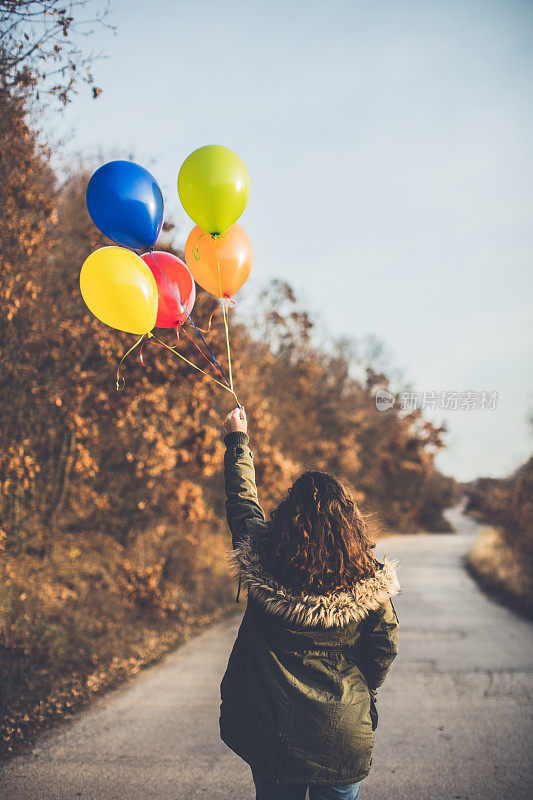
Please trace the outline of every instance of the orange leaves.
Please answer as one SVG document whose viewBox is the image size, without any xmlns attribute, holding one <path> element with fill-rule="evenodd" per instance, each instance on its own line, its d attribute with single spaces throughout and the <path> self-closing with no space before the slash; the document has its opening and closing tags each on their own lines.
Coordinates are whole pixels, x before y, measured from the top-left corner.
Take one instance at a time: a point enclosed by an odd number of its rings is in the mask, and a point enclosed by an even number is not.
<svg viewBox="0 0 533 800">
<path fill-rule="evenodd" d="M 95 458 L 91 454 L 88 448 L 80 442 L 76 442 L 76 457 L 73 466 L 73 473 L 76 474 L 91 478 L 95 476 L 99 470 L 99 465 Z"/>
<path fill-rule="evenodd" d="M 174 610 L 162 585 L 162 564 L 157 564 L 144 568 L 134 567 L 129 560 L 125 559 L 120 565 L 119 584 L 122 588 L 124 597 L 128 604 L 148 607 L 164 614 L 168 613 Z"/>
<path fill-rule="evenodd" d="M 3 468 L 0 479 L 0 491 L 4 496 L 8 496 L 17 486 L 19 489 L 28 490 L 40 471 L 40 467 L 32 453 L 27 450 L 29 440 L 25 440 L 24 444 L 7 447 L 3 457 Z"/>
<path fill-rule="evenodd" d="M 206 509 L 204 494 L 200 486 L 189 480 L 181 480 L 176 487 L 175 494 L 171 501 L 172 505 L 175 510 L 177 519 L 181 520 L 188 523 L 193 523 L 206 520 L 212 517 L 211 510 Z"/>
</svg>

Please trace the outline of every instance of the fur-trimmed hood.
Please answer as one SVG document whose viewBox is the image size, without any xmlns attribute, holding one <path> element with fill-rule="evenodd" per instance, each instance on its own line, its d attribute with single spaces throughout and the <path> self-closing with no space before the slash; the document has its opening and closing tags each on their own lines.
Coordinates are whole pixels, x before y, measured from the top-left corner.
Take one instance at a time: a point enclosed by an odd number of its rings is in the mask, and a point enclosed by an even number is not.
<svg viewBox="0 0 533 800">
<path fill-rule="evenodd" d="M 228 552 L 227 557 L 229 565 L 234 577 L 241 579 L 248 591 L 267 611 L 280 617 L 286 622 L 302 627 L 310 627 L 321 626 L 325 628 L 340 626 L 364 619 L 371 610 L 375 610 L 387 600 L 397 595 L 401 590 L 396 574 L 397 561 L 386 557 L 376 572 L 375 577 L 364 579 L 356 584 L 349 590 L 322 595 L 292 594 L 266 571 L 261 560 L 261 552 L 260 543 L 263 532 L 252 533 L 248 531 L 234 549 Z"/>
</svg>

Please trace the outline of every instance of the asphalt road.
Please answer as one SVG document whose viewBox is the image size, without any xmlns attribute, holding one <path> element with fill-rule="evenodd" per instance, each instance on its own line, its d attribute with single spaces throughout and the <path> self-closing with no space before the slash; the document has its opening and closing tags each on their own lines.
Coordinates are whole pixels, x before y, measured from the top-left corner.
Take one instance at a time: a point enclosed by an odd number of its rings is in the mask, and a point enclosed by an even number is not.
<svg viewBox="0 0 533 800">
<path fill-rule="evenodd" d="M 533 797 L 532 766 L 533 626 L 484 596 L 460 563 L 475 534 L 476 524 L 451 511 L 459 534 L 401 536 L 385 540 L 381 550 L 400 559 L 399 578 L 404 590 L 395 603 L 401 626 L 400 653 L 378 698 L 379 719 L 372 771 L 362 785 L 361 797 L 370 800 L 519 800 Z M 73 722 L 49 735 L 30 754 L 7 763 L 0 777 L 0 796 L 5 800 L 200 800 L 254 800 L 249 768 L 220 741 L 218 731 L 219 686 L 245 605 L 241 602 L 237 613 L 206 631 L 75 718 Z"/>
</svg>

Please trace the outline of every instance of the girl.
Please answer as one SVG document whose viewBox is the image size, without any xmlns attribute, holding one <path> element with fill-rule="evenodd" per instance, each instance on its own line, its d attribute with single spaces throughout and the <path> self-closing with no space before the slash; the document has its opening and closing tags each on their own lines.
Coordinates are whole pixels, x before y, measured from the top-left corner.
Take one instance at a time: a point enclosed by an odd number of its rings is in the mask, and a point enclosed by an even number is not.
<svg viewBox="0 0 533 800">
<path fill-rule="evenodd" d="M 316 470 L 302 473 L 266 522 L 257 498 L 254 466 L 244 409 L 235 409 L 226 416 L 222 430 L 226 447 L 224 459 L 227 515 L 233 546 L 228 559 L 234 575 L 247 587 L 247 606 L 221 683 L 220 732 L 223 742 L 250 765 L 258 800 L 304 800 L 308 785 L 310 800 L 355 800 L 370 769 L 377 720 L 376 693 L 398 651 L 398 620 L 391 600 L 400 590 L 393 561 L 373 559 L 365 522 L 349 492 L 334 476 Z"/>
</svg>

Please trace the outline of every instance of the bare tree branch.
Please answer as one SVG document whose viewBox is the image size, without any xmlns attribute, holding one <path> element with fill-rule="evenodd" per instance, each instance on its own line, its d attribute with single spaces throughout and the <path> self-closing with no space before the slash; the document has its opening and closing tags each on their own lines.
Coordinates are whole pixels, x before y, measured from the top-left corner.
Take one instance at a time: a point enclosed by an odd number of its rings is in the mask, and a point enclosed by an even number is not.
<svg viewBox="0 0 533 800">
<path fill-rule="evenodd" d="M 115 30 L 107 21 L 110 8 L 109 3 L 100 0 L 0 0 L 0 81 L 8 88 L 46 94 L 56 98 L 64 105 L 70 101 L 80 83 L 93 84 L 93 77 L 89 68 L 97 59 L 102 57 L 102 51 L 85 53 L 81 45 L 82 40 L 93 36 L 98 29 Z M 100 88 L 92 86 L 93 98 L 102 93 Z"/>
</svg>

